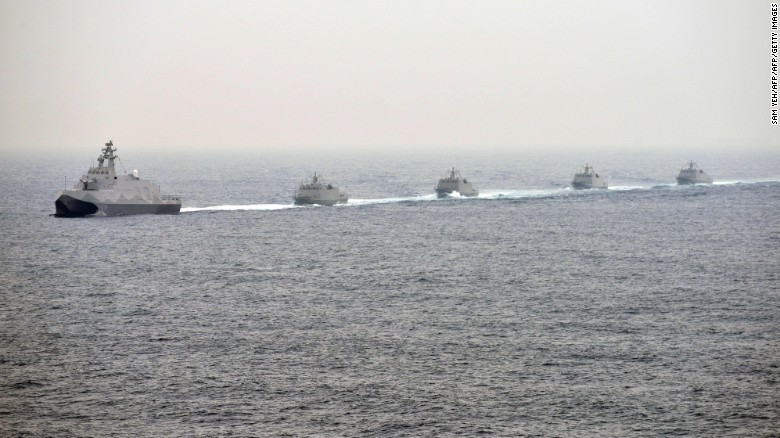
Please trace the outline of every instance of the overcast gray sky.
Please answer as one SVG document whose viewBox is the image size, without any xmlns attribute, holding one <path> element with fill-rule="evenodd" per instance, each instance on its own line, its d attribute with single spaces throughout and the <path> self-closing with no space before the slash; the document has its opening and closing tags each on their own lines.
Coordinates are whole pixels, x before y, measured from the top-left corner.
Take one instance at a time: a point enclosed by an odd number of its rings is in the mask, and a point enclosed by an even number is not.
<svg viewBox="0 0 780 438">
<path fill-rule="evenodd" d="M 720 149 L 779 150 L 780 130 L 770 125 L 770 1 L 669 0 L 665 1 L 452 1 L 397 0 L 259 1 L 0 0 L 0 152 L 99 145 L 110 138 L 123 146 L 254 150 L 443 150 L 534 150 L 596 147 L 602 149 L 709 147 Z"/>
</svg>

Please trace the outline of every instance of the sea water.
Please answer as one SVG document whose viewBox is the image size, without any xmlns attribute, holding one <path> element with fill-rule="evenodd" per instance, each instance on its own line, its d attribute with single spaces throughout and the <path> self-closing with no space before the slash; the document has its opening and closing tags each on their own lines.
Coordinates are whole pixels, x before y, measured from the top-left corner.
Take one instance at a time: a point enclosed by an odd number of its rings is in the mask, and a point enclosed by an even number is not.
<svg viewBox="0 0 780 438">
<path fill-rule="evenodd" d="M 773 435 L 780 429 L 780 157 L 707 154 L 701 157 L 616 153 L 585 157 L 610 184 L 610 190 L 574 191 L 566 187 L 584 159 L 543 153 L 446 156 L 387 155 L 303 156 L 246 153 L 215 157 L 187 153 L 159 155 L 120 149 L 126 164 L 185 200 L 180 215 L 66 219 L 52 217 L 56 191 L 75 182 L 90 163 L 70 156 L 35 161 L 12 156 L 0 162 L 0 264 L 0 436 L 211 436 L 215 435 L 436 436 L 464 435 L 535 436 Z M 333 207 L 292 206 L 294 188 L 315 171 L 350 193 L 350 203 Z M 436 179 L 454 165 L 481 190 L 479 197 L 438 199 L 432 194 Z M 676 186 L 674 177 L 691 157 L 715 179 L 714 185 Z"/>
</svg>

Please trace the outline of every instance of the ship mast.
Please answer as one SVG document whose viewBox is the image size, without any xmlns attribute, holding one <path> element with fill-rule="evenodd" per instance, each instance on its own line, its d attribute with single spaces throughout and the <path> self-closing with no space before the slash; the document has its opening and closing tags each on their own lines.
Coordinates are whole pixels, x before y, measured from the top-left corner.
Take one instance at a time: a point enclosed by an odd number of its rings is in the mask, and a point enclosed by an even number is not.
<svg viewBox="0 0 780 438">
<path fill-rule="evenodd" d="M 109 142 L 105 144 L 104 152 L 104 156 L 108 161 L 108 168 L 114 171 L 114 159 L 119 157 L 113 155 L 116 149 L 113 145 L 112 139 Z"/>
<path fill-rule="evenodd" d="M 102 150 L 102 155 L 98 156 L 99 168 L 103 168 L 103 162 L 108 159 L 107 165 L 108 173 L 110 174 L 115 175 L 115 170 L 114 159 L 120 158 L 113 153 L 117 150 L 113 145 L 112 139 L 107 143 L 105 143 L 105 146 Z M 98 173 L 103 173 L 102 171 Z"/>
</svg>

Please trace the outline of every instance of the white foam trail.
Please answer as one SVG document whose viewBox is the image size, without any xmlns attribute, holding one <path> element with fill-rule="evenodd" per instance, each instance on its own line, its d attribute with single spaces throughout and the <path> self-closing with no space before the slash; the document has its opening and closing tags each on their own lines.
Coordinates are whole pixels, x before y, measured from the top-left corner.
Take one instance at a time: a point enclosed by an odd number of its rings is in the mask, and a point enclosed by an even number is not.
<svg viewBox="0 0 780 438">
<path fill-rule="evenodd" d="M 609 186 L 608 188 L 609 190 L 622 191 L 645 189 L 652 187 L 653 186 Z"/>
<path fill-rule="evenodd" d="M 381 198 L 375 199 L 349 199 L 347 204 L 340 204 L 336 206 L 353 206 L 368 205 L 392 203 L 404 202 L 427 201 L 432 201 L 437 200 L 436 194 L 427 195 L 408 197 Z"/>
<path fill-rule="evenodd" d="M 730 180 L 714 181 L 712 185 L 728 185 L 745 184 L 768 183 L 780 182 L 780 179 L 774 178 L 766 178 L 762 179 L 754 179 L 734 180 Z"/>
<path fill-rule="evenodd" d="M 536 189 L 518 190 L 514 189 L 498 190 L 485 190 L 481 191 L 478 197 L 480 199 L 512 199 L 535 198 L 555 196 L 570 192 L 571 188 L 559 188 L 555 189 Z"/>
<path fill-rule="evenodd" d="M 253 205 L 224 205 L 204 207 L 185 207 L 181 209 L 182 213 L 209 211 L 247 211 L 245 210 L 261 211 L 281 210 L 299 207 L 292 204 L 255 204 Z"/>
<path fill-rule="evenodd" d="M 185 207 L 181 209 L 182 213 L 210 211 L 266 211 L 281 210 L 297 208 L 302 208 L 323 207 L 320 205 L 305 205 L 283 204 L 255 204 L 253 205 L 223 205 L 203 207 Z M 415 201 L 431 201 L 437 199 L 435 194 L 429 195 L 410 197 L 380 198 L 378 199 L 349 199 L 346 204 L 336 204 L 335 207 L 342 207 L 381 204 Z"/>
</svg>

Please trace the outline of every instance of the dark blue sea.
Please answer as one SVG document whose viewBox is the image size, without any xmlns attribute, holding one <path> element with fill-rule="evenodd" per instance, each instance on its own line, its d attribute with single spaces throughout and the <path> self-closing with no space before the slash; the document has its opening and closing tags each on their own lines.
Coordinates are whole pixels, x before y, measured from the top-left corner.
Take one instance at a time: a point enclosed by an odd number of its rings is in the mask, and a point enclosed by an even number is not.
<svg viewBox="0 0 780 438">
<path fill-rule="evenodd" d="M 182 195 L 185 204 L 180 215 L 66 219 L 52 217 L 56 191 L 76 181 L 100 150 L 96 148 L 43 156 L 5 156 L 0 166 L 0 436 L 666 436 L 777 436 L 780 431 L 780 154 L 656 153 L 447 155 L 267 154 L 249 151 L 218 154 L 139 150 L 117 144 L 124 165 L 161 184 L 162 192 Z M 292 207 L 291 196 L 297 185 L 315 170 L 350 193 L 350 203 L 333 207 Z M 454 165 L 482 191 L 478 198 L 435 199 L 432 191 L 438 177 Z M 610 182 L 610 190 L 574 191 L 566 188 L 576 170 L 587 161 Z M 716 180 L 712 186 L 675 186 L 678 169 L 692 158 Z"/>
</svg>

